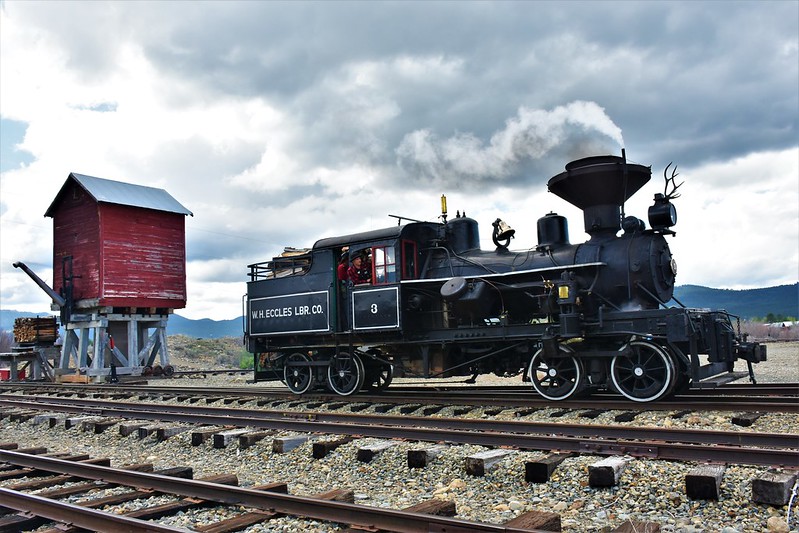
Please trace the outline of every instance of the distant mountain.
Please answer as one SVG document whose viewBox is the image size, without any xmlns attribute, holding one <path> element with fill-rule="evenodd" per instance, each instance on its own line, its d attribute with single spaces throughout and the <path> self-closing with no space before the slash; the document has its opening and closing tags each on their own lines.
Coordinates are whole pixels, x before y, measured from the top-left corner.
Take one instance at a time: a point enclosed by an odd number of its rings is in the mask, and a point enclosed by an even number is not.
<svg viewBox="0 0 799 533">
<path fill-rule="evenodd" d="M 167 328 L 168 335 L 175 335 L 179 334 L 197 338 L 212 338 L 243 336 L 242 317 L 227 320 L 217 321 L 209 319 L 188 319 L 177 314 L 173 314 L 169 318 Z M 43 317 L 55 314 L 47 312 L 37 313 L 23 312 L 11 310 L 0 310 L 0 330 L 12 331 L 15 318 Z"/>
<path fill-rule="evenodd" d="M 241 317 L 228 320 L 217 321 L 209 319 L 200 319 L 194 320 L 185 318 L 177 314 L 174 314 L 169 317 L 167 328 L 167 334 L 170 335 L 182 334 L 190 337 L 201 338 L 240 337 L 243 335 L 243 322 Z"/>
<path fill-rule="evenodd" d="M 690 285 L 679 286 L 675 288 L 674 297 L 687 307 L 719 309 L 724 309 L 732 314 L 745 318 L 762 318 L 769 314 L 799 317 L 799 283 L 758 289 L 740 290 L 714 289 L 700 286 Z"/>
<path fill-rule="evenodd" d="M 746 319 L 762 318 L 769 314 L 795 317 L 799 317 L 799 283 L 795 284 L 756 289 L 740 290 L 716 289 L 692 285 L 679 286 L 675 288 L 675 298 L 687 307 L 698 308 L 722 309 Z M 190 337 L 203 338 L 242 337 L 242 317 L 219 321 L 208 319 L 191 320 L 174 313 L 169 319 L 167 329 L 169 335 L 183 334 Z M 11 310 L 0 310 L 0 330 L 12 331 L 15 318 L 53 315 L 49 312 L 35 313 L 19 312 Z"/>
</svg>

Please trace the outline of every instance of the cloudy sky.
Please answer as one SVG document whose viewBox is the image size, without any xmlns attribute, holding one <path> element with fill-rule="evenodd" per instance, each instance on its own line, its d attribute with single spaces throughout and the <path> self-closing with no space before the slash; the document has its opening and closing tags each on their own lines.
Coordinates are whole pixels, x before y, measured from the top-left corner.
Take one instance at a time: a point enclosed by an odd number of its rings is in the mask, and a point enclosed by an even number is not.
<svg viewBox="0 0 799 533">
<path fill-rule="evenodd" d="M 0 1 L 0 162 L 0 308 L 39 312 L 49 309 L 49 298 L 11 263 L 22 259 L 49 283 L 52 279 L 52 219 L 42 217 L 70 172 L 163 188 L 196 215 L 187 219 L 188 306 L 178 313 L 191 318 L 229 319 L 240 315 L 248 264 L 269 259 L 287 246 L 308 247 L 320 238 L 395 225 L 389 214 L 434 221 L 439 214 L 439 196 L 446 193 L 450 211 L 464 211 L 481 223 L 483 249 L 491 248 L 490 222 L 500 216 L 518 230 L 512 248 L 525 249 L 536 245 L 535 220 L 552 210 L 569 217 L 571 242 L 585 241 L 580 212 L 546 191 L 546 181 L 579 156 L 626 153 L 629 160 L 653 167 L 653 179 L 626 205 L 626 212 L 644 218 L 655 193 L 663 191 L 663 170 L 671 161 L 679 166 L 682 197 L 675 201 L 680 218 L 670 245 L 679 265 L 677 283 L 740 289 L 796 283 L 799 273 L 799 1 L 714 2 L 46 2 Z"/>
</svg>

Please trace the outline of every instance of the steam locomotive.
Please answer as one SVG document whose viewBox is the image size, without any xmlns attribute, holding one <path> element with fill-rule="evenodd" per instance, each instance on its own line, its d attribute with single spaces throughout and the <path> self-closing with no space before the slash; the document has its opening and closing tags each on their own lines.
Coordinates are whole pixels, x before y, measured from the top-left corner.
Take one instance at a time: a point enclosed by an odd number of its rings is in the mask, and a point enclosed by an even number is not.
<svg viewBox="0 0 799 533">
<path fill-rule="evenodd" d="M 444 196 L 440 223 L 400 219 L 397 226 L 317 241 L 311 249 L 289 250 L 281 256 L 249 266 L 249 279 L 243 300 L 245 345 L 255 356 L 255 380 L 282 380 L 296 395 L 323 386 L 342 396 L 388 387 L 394 375 L 429 377 L 472 376 L 491 372 L 504 377 L 522 374 L 538 394 L 549 400 L 563 400 L 595 391 L 614 391 L 635 402 L 653 402 L 690 387 L 701 387 L 747 374 L 732 372 L 737 359 L 747 361 L 749 378 L 754 381 L 753 364 L 767 359 L 765 346 L 748 341 L 726 311 L 666 307 L 672 298 L 677 267 L 666 241 L 678 219 L 672 200 L 679 196 L 674 172 L 668 176 L 663 194 L 657 193 L 648 212 L 649 230 L 639 218 L 623 215 L 623 204 L 651 178 L 651 167 L 628 163 L 623 156 L 594 156 L 571 162 L 547 183 L 549 191 L 582 210 L 588 242 L 570 244 L 566 218 L 551 212 L 537 221 L 538 244 L 521 252 L 507 249 L 515 231 L 498 218 L 493 224 L 494 251 L 481 251 L 477 221 L 459 214 L 448 221 Z M 371 279 L 362 285 L 338 279 L 338 259 L 364 256 Z"/>
</svg>

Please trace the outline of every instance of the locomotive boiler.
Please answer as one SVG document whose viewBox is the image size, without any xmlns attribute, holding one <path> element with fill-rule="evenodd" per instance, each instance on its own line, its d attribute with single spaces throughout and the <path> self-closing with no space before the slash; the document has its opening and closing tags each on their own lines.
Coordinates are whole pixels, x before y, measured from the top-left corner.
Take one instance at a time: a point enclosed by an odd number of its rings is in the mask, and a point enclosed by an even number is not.
<svg viewBox="0 0 799 533">
<path fill-rule="evenodd" d="M 398 226 L 317 241 L 310 249 L 292 250 L 269 261 L 252 265 L 244 302 L 246 346 L 255 355 L 255 380 L 280 379 L 298 395 L 320 386 L 345 396 L 366 389 L 385 389 L 395 374 L 429 377 L 470 376 L 491 372 L 502 376 L 522 375 L 543 398 L 559 401 L 595 391 L 612 390 L 635 402 L 654 401 L 690 387 L 704 387 L 743 375 L 732 371 L 738 358 L 747 363 L 750 379 L 754 380 L 752 364 L 766 359 L 766 347 L 745 340 L 730 315 L 722 310 L 698 310 L 671 304 L 677 268 L 666 240 L 676 222 L 674 175 L 667 177 L 664 194 L 656 194 L 648 213 L 649 228 L 643 220 L 624 214 L 624 203 L 651 179 L 651 167 L 628 163 L 623 156 L 595 156 L 571 162 L 548 182 L 549 191 L 582 210 L 588 242 L 570 244 L 566 218 L 551 212 L 537 220 L 538 244 L 517 252 L 507 249 L 514 231 L 498 218 L 493 224 L 494 250 L 481 250 L 477 221 L 460 215 L 447 221 L 444 203 L 441 222 L 410 221 Z M 341 258 L 361 257 L 367 271 L 359 284 L 339 277 L 337 265 Z"/>
</svg>

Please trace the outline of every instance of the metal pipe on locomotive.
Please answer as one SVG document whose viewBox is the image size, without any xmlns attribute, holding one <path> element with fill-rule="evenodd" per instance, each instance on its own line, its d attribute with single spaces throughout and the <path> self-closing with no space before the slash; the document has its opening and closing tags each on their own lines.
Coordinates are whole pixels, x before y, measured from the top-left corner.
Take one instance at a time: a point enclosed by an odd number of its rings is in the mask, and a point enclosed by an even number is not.
<svg viewBox="0 0 799 533">
<path fill-rule="evenodd" d="M 522 375 L 543 398 L 559 400 L 608 389 L 636 402 L 655 401 L 691 387 L 709 387 L 747 374 L 733 371 L 737 359 L 747 362 L 749 378 L 754 381 L 753 364 L 767 359 L 765 346 L 748 341 L 730 315 L 722 310 L 701 310 L 667 305 L 672 300 L 677 267 L 665 238 L 675 234 L 675 173 L 666 178 L 666 191 L 656 195 L 648 213 L 649 230 L 641 219 L 623 214 L 623 204 L 651 178 L 651 168 L 627 162 L 623 155 L 590 157 L 571 162 L 548 182 L 548 190 L 582 210 L 588 242 L 570 244 L 566 219 L 552 212 L 537 220 L 538 245 L 518 252 L 507 249 L 515 231 L 498 218 L 493 224 L 494 251 L 480 250 L 477 221 L 459 214 L 448 221 L 443 197 L 441 222 L 410 221 L 393 227 L 317 241 L 311 249 L 295 250 L 269 261 L 250 265 L 250 279 L 243 299 L 246 347 L 255 355 L 255 380 L 281 379 L 298 395 L 322 386 L 344 396 L 366 389 L 384 389 L 395 374 L 425 377 L 474 376 L 488 372 L 503 376 Z M 366 253 L 372 280 L 364 284 L 341 283 L 336 276 L 338 258 Z"/>
</svg>

